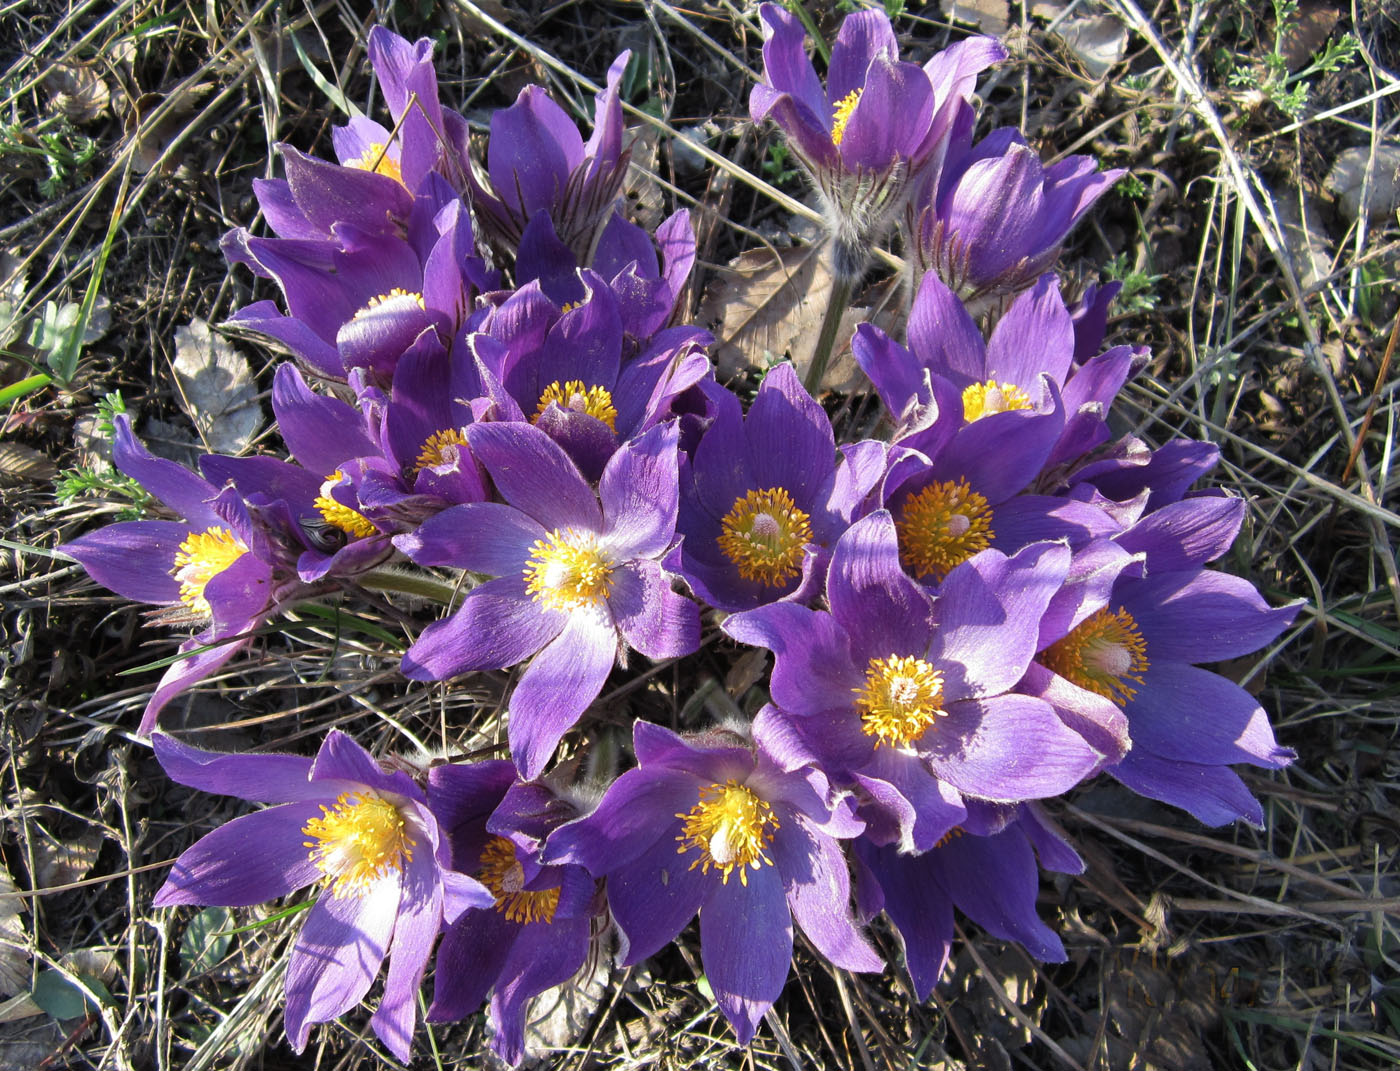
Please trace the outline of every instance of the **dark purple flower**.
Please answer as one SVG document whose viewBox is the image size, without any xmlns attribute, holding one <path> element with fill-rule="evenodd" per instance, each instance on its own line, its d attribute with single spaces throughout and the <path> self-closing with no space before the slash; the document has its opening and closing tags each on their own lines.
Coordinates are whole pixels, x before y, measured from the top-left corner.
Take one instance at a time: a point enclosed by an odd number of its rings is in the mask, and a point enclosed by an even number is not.
<svg viewBox="0 0 1400 1071">
<path fill-rule="evenodd" d="M 951 148 L 935 180 L 910 202 L 911 232 L 915 235 L 914 252 L 920 271 L 935 271 L 951 288 L 966 296 L 1015 292 L 1028 285 L 1054 264 L 1064 239 L 1093 203 L 1125 173 L 1121 168 L 1097 173 L 1093 156 L 1069 156 L 1046 168 L 1016 128 L 1001 128 L 974 146 Z"/>
<path fill-rule="evenodd" d="M 813 768 L 786 773 L 773 763 L 761 738 L 752 745 L 723 729 L 689 740 L 653 724 L 638 721 L 634 728 L 634 748 L 639 765 L 616 779 L 592 814 L 558 828 L 546 842 L 545 861 L 577 863 L 607 881 L 609 908 L 628 945 L 622 962 L 630 966 L 656 953 L 698 915 L 705 973 L 720 1007 L 743 1045 L 751 1040 L 759 1020 L 780 994 L 791 963 L 793 920 L 831 963 L 849 970 L 880 970 L 880 960 L 857 929 L 849 909 L 849 874 L 839 841 L 861 832 L 846 802 L 830 806 L 826 778 Z"/>
<path fill-rule="evenodd" d="M 782 598 L 810 599 L 818 592 L 827 553 L 879 476 L 884 447 L 874 442 L 847 446 L 844 463 L 838 468 L 833 430 L 824 409 L 803 389 L 792 366 L 784 363 L 768 371 L 746 416 L 736 396 L 716 385 L 706 391 L 716 413 L 687 468 L 682 467 L 679 530 L 686 538 L 671 561 L 702 600 L 723 610 L 741 610 Z"/>
<path fill-rule="evenodd" d="M 733 638 L 774 651 L 770 690 L 774 704 L 760 716 L 787 767 L 814 762 L 839 784 L 859 788 L 886 817 L 867 834 L 880 841 L 897 840 L 903 851 L 924 851 L 967 816 L 964 796 L 1010 802 L 1056 795 L 1073 786 L 1099 765 L 1100 755 L 1063 723 L 1047 701 L 1012 692 L 1035 653 L 1039 619 L 1063 581 L 1071 554 L 1062 546 L 1041 542 L 1010 557 L 989 549 L 950 571 L 934 601 L 901 569 L 893 519 L 880 510 L 852 526 L 835 548 L 827 581 L 828 613 L 784 601 L 732 616 L 722 626 Z"/>
<path fill-rule="evenodd" d="M 1051 699 L 1059 706 L 1095 718 L 1075 697 L 1111 702 L 1123 711 L 1132 748 L 1106 771 L 1136 792 L 1183 808 L 1210 826 L 1240 819 L 1262 826 L 1264 813 L 1230 766 L 1239 762 L 1274 769 L 1287 765 L 1295 753 L 1278 745 L 1261 704 L 1239 685 L 1198 665 L 1246 656 L 1273 641 L 1297 615 L 1300 602 L 1272 609 L 1247 580 L 1203 568 L 1228 549 L 1244 516 L 1244 501 L 1217 497 L 1184 498 L 1149 514 L 1113 540 L 1120 550 L 1141 560 L 1142 569 L 1122 568 L 1108 576 L 1111 583 L 1086 586 L 1077 597 L 1051 609 L 1042 622 L 1035 670 L 1027 684 L 1050 696 L 1054 682 L 1042 680 L 1045 674 L 1072 684 Z"/>
<path fill-rule="evenodd" d="M 832 50 L 825 88 L 807 56 L 802 22 L 779 5 L 769 3 L 759 8 L 764 30 L 764 80 L 751 90 L 750 111 L 755 123 L 772 118 L 783 131 L 796 158 L 804 165 L 825 203 L 835 243 L 835 265 L 838 276 L 859 276 L 868 260 L 870 247 L 904 209 L 908 193 L 945 152 L 955 119 L 972 92 L 979 72 L 1006 57 L 1006 50 L 991 37 L 971 38 L 938 54 L 923 67 L 898 60 L 898 43 L 887 15 L 878 8 L 856 12 L 845 17 Z"/>
<path fill-rule="evenodd" d="M 172 780 L 200 790 L 275 805 L 234 820 L 208 834 L 180 856 L 152 903 L 158 907 L 188 904 L 246 906 L 277 899 L 317 882 L 325 883 L 294 944 L 286 977 L 285 1021 L 288 1038 L 298 1053 L 306 1049 L 311 1025 L 336 1018 L 363 999 L 387 955 L 389 962 L 379 1006 L 370 1022 L 378 1036 L 401 1061 L 409 1059 L 420 981 L 439 930 L 466 909 L 492 904 L 494 896 L 478 882 L 449 869 L 447 850 L 422 791 L 405 772 L 387 772 L 349 736 L 332 730 L 314 760 L 281 754 L 229 754 L 201 751 L 158 733 L 154 740 L 156 755 Z"/>
<path fill-rule="evenodd" d="M 429 773 L 428 800 L 451 847 L 452 865 L 458 871 L 476 875 L 495 897 L 493 905 L 464 911 L 445 932 L 437 955 L 433 1001 L 428 1012 L 429 1021 L 452 1021 L 469 1015 L 491 994 L 492 1049 L 505 1061 L 517 1065 L 525 1056 L 525 1019 L 529 1000 L 549 989 L 563 984 L 580 972 L 590 951 L 593 920 L 599 909 L 596 880 L 577 864 L 542 865 L 537 858 L 546 835 L 563 822 L 578 817 L 572 805 L 557 796 L 545 782 L 518 782 L 515 766 L 507 760 L 437 766 Z"/>
<path fill-rule="evenodd" d="M 1035 856 L 1046 869 L 1063 873 L 1082 873 L 1085 864 L 1062 837 L 1031 804 L 1012 808 L 970 803 L 968 819 L 947 833 L 929 851 L 913 856 L 859 837 L 854 844 L 858 878 L 857 897 L 863 918 L 885 910 L 900 938 L 917 998 L 926 1000 L 945 968 L 954 935 L 954 906 L 997 938 L 1018 942 L 1041 961 L 1059 962 L 1067 958 L 1060 938 L 1040 920 L 1035 909 L 1040 880 Z"/>
<path fill-rule="evenodd" d="M 400 550 L 422 565 L 450 566 L 498 578 L 471 590 L 453 616 L 429 626 L 404 657 L 403 672 L 414 680 L 442 680 L 470 670 L 507 668 L 533 656 L 509 697 L 510 739 L 514 760 L 525 778 L 538 776 L 560 739 L 599 693 L 613 665 L 628 646 L 653 659 L 688 654 L 699 646 L 698 607 L 673 591 L 659 560 L 674 543 L 677 493 L 677 430 L 674 422 L 658 426 L 619 449 L 607 464 L 596 493 L 556 443 L 529 423 L 503 422 L 472 425 L 466 433 L 471 449 L 490 474 L 503 503 L 477 503 L 454 507 L 428 520 L 417 533 L 395 538 Z"/>
<path fill-rule="evenodd" d="M 631 154 L 623 146 L 624 131 L 619 88 L 631 52 L 622 52 L 607 71 L 605 88 L 595 97 L 593 133 L 586 144 L 569 114 L 540 86 L 526 86 L 512 106 L 492 113 L 485 182 L 476 173 L 471 176 L 473 204 L 483 227 L 503 252 L 513 255 L 530 221 L 541 212 L 550 218 L 556 232 L 580 264 L 585 263 L 599 232 L 608 219 L 626 173 Z"/>
</svg>

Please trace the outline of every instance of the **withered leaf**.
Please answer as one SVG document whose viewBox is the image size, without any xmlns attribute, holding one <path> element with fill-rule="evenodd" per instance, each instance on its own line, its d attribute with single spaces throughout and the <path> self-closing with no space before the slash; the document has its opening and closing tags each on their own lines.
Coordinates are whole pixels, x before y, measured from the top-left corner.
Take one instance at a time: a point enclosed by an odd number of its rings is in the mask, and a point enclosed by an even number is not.
<svg viewBox="0 0 1400 1071">
<path fill-rule="evenodd" d="M 0 442 L 0 478 L 19 478 L 42 482 L 53 479 L 58 473 L 58 468 L 48 457 L 38 450 L 22 444 L 10 442 Z"/>
<path fill-rule="evenodd" d="M 206 321 L 194 319 L 190 324 L 176 329 L 174 370 L 179 388 L 177 400 L 209 448 L 218 453 L 238 454 L 247 447 L 264 423 L 263 413 L 256 400 L 256 387 L 246 359 L 222 338 L 211 331 Z"/>
<path fill-rule="evenodd" d="M 1320 50 L 1334 30 L 1340 18 L 1340 12 L 1335 5 L 1323 2 L 1312 2 L 1301 5 L 1296 18 L 1287 23 L 1279 37 L 1278 48 L 1289 72 L 1295 72 L 1308 65 L 1314 54 Z"/>
<path fill-rule="evenodd" d="M 985 34 L 998 35 L 1002 34 L 1007 30 L 1009 23 L 1009 0 L 940 0 L 940 7 L 944 15 L 953 20 L 974 24 Z"/>
</svg>

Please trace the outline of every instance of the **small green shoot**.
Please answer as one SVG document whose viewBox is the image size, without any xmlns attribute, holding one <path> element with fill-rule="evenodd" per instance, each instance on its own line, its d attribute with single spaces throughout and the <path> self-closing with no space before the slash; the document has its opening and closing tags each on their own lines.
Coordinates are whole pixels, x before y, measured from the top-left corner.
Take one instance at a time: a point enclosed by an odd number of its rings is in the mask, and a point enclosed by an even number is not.
<svg viewBox="0 0 1400 1071">
<path fill-rule="evenodd" d="M 119 472 L 110 465 L 104 464 L 99 468 L 74 467 L 63 471 L 56 480 L 55 495 L 60 504 L 67 505 L 79 499 L 89 497 L 102 497 L 128 500 L 130 504 L 121 510 L 116 517 L 120 520 L 135 520 L 141 518 L 152 500 L 151 495 L 135 480 Z M 126 404 L 118 390 L 108 394 L 97 402 L 98 419 L 97 428 L 110 443 L 115 435 L 115 416 L 127 414 Z"/>
<path fill-rule="evenodd" d="M 1258 90 L 1286 115 L 1293 119 L 1300 118 L 1306 107 L 1310 91 L 1307 80 L 1315 75 L 1335 72 L 1352 61 L 1361 48 L 1354 34 L 1347 33 L 1335 40 L 1329 40 L 1309 64 L 1295 72 L 1289 73 L 1284 41 L 1299 13 L 1299 0 L 1272 0 L 1275 22 L 1273 48 L 1263 58 L 1262 67 L 1241 65 L 1232 57 L 1223 64 L 1228 70 L 1228 83 L 1238 88 Z"/>
<path fill-rule="evenodd" d="M 1124 252 L 1116 255 L 1103 267 L 1108 279 L 1122 282 L 1122 289 L 1115 302 L 1116 306 L 1123 311 L 1148 310 L 1155 308 L 1158 300 L 1155 290 L 1156 284 L 1164 277 L 1160 274 L 1152 274 L 1135 266 L 1130 253 Z"/>
<path fill-rule="evenodd" d="M 799 172 L 792 166 L 790 151 L 784 141 L 772 141 L 768 153 L 762 164 L 762 170 L 769 183 L 780 187 L 796 178 Z"/>
</svg>

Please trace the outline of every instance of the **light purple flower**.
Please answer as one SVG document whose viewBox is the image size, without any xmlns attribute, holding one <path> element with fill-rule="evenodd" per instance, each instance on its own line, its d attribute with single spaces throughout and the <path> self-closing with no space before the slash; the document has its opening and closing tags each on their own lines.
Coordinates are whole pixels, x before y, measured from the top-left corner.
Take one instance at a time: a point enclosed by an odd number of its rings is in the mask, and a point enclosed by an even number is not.
<svg viewBox="0 0 1400 1071">
<path fill-rule="evenodd" d="M 473 452 L 490 474 L 503 503 L 477 503 L 454 507 L 428 520 L 417 533 L 395 538 L 396 545 L 420 565 L 451 566 L 497 578 L 471 590 L 455 614 L 428 627 L 404 657 L 403 672 L 413 680 L 443 680 L 471 670 L 507 668 L 532 657 L 511 693 L 509 735 L 514 759 L 524 778 L 537 777 L 562 736 L 598 695 L 612 667 L 629 647 L 652 659 L 675 657 L 695 651 L 699 642 L 698 607 L 673 591 L 659 560 L 674 543 L 677 494 L 677 430 L 674 422 L 658 426 L 616 451 L 602 473 L 597 494 L 555 442 L 528 422 L 474 424 L 466 433 Z"/>
<path fill-rule="evenodd" d="M 157 907 L 191 904 L 245 907 L 280 898 L 319 881 L 325 883 L 294 944 L 286 976 L 285 1022 L 288 1037 L 297 1053 L 306 1049 L 311 1025 L 337 1018 L 364 998 L 387 955 L 389 963 L 379 1006 L 370 1021 L 377 1035 L 400 1060 L 409 1060 L 418 991 L 438 931 L 467 908 L 490 905 L 495 899 L 477 880 L 452 872 L 437 823 L 420 788 L 403 771 L 387 772 L 349 736 L 332 730 L 313 759 L 277 754 L 227 754 L 203 751 L 158 734 L 153 741 L 157 756 L 170 778 L 190 787 L 274 806 L 237 818 L 207 835 L 179 856 L 153 902 Z"/>
<path fill-rule="evenodd" d="M 814 762 L 838 784 L 859 789 L 885 818 L 866 834 L 881 842 L 896 840 L 903 851 L 924 851 L 966 818 L 965 796 L 1009 802 L 1053 796 L 1068 790 L 1099 765 L 1100 755 L 1062 722 L 1048 702 L 1012 691 L 1034 655 L 1040 617 L 1063 581 L 1071 554 L 1064 546 L 1040 542 L 1011 557 L 989 549 L 950 571 L 934 601 L 901 570 L 894 523 L 888 512 L 880 510 L 852 526 L 835 547 L 827 582 L 828 613 L 783 601 L 731 616 L 722 625 L 731 637 L 775 652 L 770 691 L 774 704 L 759 715 L 788 769 Z"/>
<path fill-rule="evenodd" d="M 628 943 L 622 962 L 629 966 L 654 954 L 675 937 L 698 912 L 704 971 L 718 1003 L 742 1045 L 751 1040 L 759 1019 L 780 994 L 791 963 L 793 920 L 831 964 L 850 970 L 880 970 L 880 961 L 850 917 L 848 868 L 837 838 L 851 838 L 863 828 L 851 815 L 848 800 L 831 806 L 825 777 L 812 767 L 787 773 L 774 764 L 760 738 L 753 745 L 724 729 L 687 739 L 652 723 L 636 722 L 633 746 L 639 765 L 616 779 L 592 814 L 558 828 L 545 843 L 545 861 L 577 863 L 607 881 L 609 908 Z"/>
</svg>

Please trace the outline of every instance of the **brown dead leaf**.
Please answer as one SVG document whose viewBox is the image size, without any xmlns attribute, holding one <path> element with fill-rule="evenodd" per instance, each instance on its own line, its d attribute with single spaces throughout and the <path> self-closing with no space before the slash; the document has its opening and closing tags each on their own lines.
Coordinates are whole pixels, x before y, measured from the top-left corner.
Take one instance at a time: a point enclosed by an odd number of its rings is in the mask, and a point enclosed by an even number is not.
<svg viewBox="0 0 1400 1071">
<path fill-rule="evenodd" d="M 18 993 L 28 993 L 31 980 L 29 944 L 20 915 L 24 902 L 17 894 L 17 888 L 9 873 L 0 868 L 0 997 L 8 997 Z"/>
<path fill-rule="evenodd" d="M 149 92 L 138 97 L 125 118 L 124 129 L 127 136 L 134 139 L 136 144 L 133 156 L 133 165 L 138 172 L 145 173 L 153 168 L 174 140 L 183 132 L 190 116 L 195 110 L 200 100 L 211 91 L 212 85 L 195 85 L 179 89 L 173 93 Z M 164 163 L 164 171 L 172 172 L 179 163 L 177 152 Z"/>
<path fill-rule="evenodd" d="M 22 444 L 7 442 L 0 442 L 0 479 L 25 479 L 40 482 L 51 480 L 59 472 L 57 467 L 44 453 Z"/>
<path fill-rule="evenodd" d="M 35 864 L 34 877 L 37 887 L 47 889 L 63 886 L 79 880 L 86 876 L 96 862 L 103 843 L 103 833 L 93 827 L 76 836 L 67 836 L 59 839 L 36 823 L 30 823 L 29 827 L 32 832 L 31 846 Z"/>
<path fill-rule="evenodd" d="M 832 287 L 832 278 L 819 244 L 777 250 L 757 249 L 748 251 L 729 263 L 729 273 L 709 288 L 699 319 L 714 329 L 718 342 L 713 355 L 721 379 L 730 379 L 748 369 L 768 367 L 788 356 L 802 375 L 811 363 Z M 873 318 L 871 308 L 853 307 L 845 312 L 822 388 L 828 391 L 847 392 L 865 388 L 866 380 L 850 354 L 850 337 L 859 323 Z M 881 323 L 879 315 L 872 322 Z"/>
<path fill-rule="evenodd" d="M 1072 17 L 1064 20 L 1054 32 L 1084 68 L 1089 76 L 1097 81 L 1104 78 L 1113 67 L 1124 58 L 1128 41 L 1128 30 L 1115 15 L 1105 14 L 1091 17 Z"/>
<path fill-rule="evenodd" d="M 49 102 L 51 108 L 75 123 L 84 124 L 97 119 L 110 105 L 111 90 L 92 66 L 64 63 L 53 65 L 45 75 L 44 84 L 50 95 Z"/>
<path fill-rule="evenodd" d="M 1006 32 L 1009 24 L 1009 3 L 1005 0 L 940 0 L 940 7 L 944 15 L 950 19 L 975 24 L 983 34 L 1000 35 Z"/>
<path fill-rule="evenodd" d="M 1314 54 L 1320 50 L 1334 30 L 1340 17 L 1339 9 L 1334 4 L 1315 1 L 1301 5 L 1297 17 L 1285 26 L 1278 42 L 1279 51 L 1290 73 L 1300 70 L 1310 62 Z"/>
<path fill-rule="evenodd" d="M 263 425 L 263 414 L 256 400 L 256 388 L 246 359 L 221 337 L 212 333 L 206 320 L 194 319 L 190 324 L 176 329 L 174 370 L 179 388 L 177 400 L 209 448 L 217 453 L 238 454 L 246 448 Z"/>
</svg>

